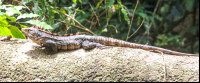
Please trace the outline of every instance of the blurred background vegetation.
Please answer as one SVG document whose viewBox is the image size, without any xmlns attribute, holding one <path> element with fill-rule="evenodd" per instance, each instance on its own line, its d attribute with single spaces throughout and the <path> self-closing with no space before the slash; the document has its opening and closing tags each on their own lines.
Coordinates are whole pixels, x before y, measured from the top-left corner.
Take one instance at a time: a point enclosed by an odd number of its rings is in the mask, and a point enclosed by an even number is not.
<svg viewBox="0 0 200 83">
<path fill-rule="evenodd" d="M 0 35 L 5 36 L 10 34 L 16 38 L 25 38 L 20 30 L 21 28 L 30 27 L 33 25 L 40 26 L 54 33 L 64 34 L 68 33 L 77 33 L 77 32 L 95 35 L 99 35 L 104 36 L 111 37 L 131 42 L 156 46 L 161 47 L 172 50 L 189 53 L 194 53 L 199 54 L 199 0 L 0 0 L 0 17 L 1 15 L 0 22 L 1 22 L 0 26 L 1 28 Z"/>
</svg>

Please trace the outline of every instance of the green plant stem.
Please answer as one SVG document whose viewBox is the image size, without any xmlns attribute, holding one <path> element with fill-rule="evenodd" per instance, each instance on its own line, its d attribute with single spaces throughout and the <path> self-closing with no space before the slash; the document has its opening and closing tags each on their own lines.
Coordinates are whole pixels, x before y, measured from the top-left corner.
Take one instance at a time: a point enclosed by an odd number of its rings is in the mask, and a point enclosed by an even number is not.
<svg viewBox="0 0 200 83">
<path fill-rule="evenodd" d="M 28 8 L 30 7 L 28 7 L 24 4 L 17 0 L 14 0 L 17 2 L 23 5 L 32 13 L 34 13 Z"/>
<path fill-rule="evenodd" d="M 130 36 L 127 38 L 131 38 L 140 28 L 143 24 L 145 20 L 145 19 L 144 17 L 142 22 L 136 31 Z"/>
<path fill-rule="evenodd" d="M 132 24 L 132 23 L 135 13 L 137 7 L 139 3 L 139 0 L 137 0 L 136 6 L 133 12 L 133 17 L 132 15 L 131 23 L 129 27 L 129 31 L 128 32 L 126 42 L 129 38 L 130 31 Z"/>
</svg>

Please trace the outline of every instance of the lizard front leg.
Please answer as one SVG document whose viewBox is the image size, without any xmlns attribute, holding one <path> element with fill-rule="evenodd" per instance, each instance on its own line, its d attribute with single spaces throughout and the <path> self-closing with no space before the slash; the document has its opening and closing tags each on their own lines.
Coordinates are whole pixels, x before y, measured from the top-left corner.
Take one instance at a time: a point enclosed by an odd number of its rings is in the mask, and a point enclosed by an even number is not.
<svg viewBox="0 0 200 83">
<path fill-rule="evenodd" d="M 98 43 L 92 42 L 90 42 L 86 40 L 86 42 L 85 40 L 82 44 L 82 47 L 85 49 L 92 49 L 96 47 L 101 48 L 106 48 L 110 46 L 106 46 Z"/>
<path fill-rule="evenodd" d="M 47 40 L 43 42 L 45 42 L 45 46 L 46 44 L 47 46 L 52 48 L 54 52 L 57 52 L 57 48 L 58 50 L 56 42 L 52 40 Z"/>
</svg>

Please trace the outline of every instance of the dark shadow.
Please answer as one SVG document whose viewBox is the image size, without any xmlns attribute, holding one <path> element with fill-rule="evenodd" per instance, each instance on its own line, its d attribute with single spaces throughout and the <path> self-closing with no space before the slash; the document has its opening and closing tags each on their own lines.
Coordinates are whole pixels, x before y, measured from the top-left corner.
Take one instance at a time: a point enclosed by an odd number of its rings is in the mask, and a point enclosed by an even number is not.
<svg viewBox="0 0 200 83">
<path fill-rule="evenodd" d="M 38 47 L 33 47 L 33 50 L 31 50 L 27 52 L 25 52 L 25 54 L 32 58 L 36 59 L 41 58 L 52 59 L 58 57 L 54 55 L 57 53 L 52 53 L 54 52 L 50 50 L 45 48 L 45 47 L 40 48 Z"/>
<path fill-rule="evenodd" d="M 34 59 L 44 58 L 49 59 L 53 59 L 57 57 L 58 53 L 60 54 L 64 53 L 68 52 L 66 53 L 71 53 L 77 50 L 77 49 L 71 50 L 62 50 L 60 49 L 56 52 L 55 52 L 49 47 L 43 47 L 35 46 L 37 47 L 33 47 L 33 49 L 27 52 L 25 52 L 25 54 Z M 94 50 L 95 48 L 91 48 L 93 49 L 88 49 L 84 51 L 86 52 L 90 52 Z M 96 49 L 109 49 L 107 47 L 105 48 L 99 48 L 97 46 Z M 83 49 L 84 48 L 79 48 L 79 49 Z"/>
<path fill-rule="evenodd" d="M 31 50 L 27 52 L 25 52 L 25 54 L 34 59 L 44 58 L 47 59 L 53 59 L 57 57 L 58 53 L 64 53 L 65 52 L 70 53 L 75 51 L 78 49 L 70 50 L 60 50 L 60 49 L 56 52 L 55 52 L 51 49 L 47 47 L 33 47 L 33 50 Z M 81 47 L 80 49 L 82 49 Z"/>
</svg>

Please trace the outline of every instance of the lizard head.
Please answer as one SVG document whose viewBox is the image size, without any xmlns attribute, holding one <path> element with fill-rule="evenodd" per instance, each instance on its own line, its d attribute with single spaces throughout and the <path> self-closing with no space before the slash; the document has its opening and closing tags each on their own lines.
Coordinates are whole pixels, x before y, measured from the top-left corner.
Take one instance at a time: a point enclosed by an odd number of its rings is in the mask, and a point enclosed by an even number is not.
<svg viewBox="0 0 200 83">
<path fill-rule="evenodd" d="M 34 38 L 36 38 L 36 35 L 38 30 L 35 28 L 22 28 L 22 31 L 24 34 L 25 35 L 31 39 Z"/>
<path fill-rule="evenodd" d="M 38 29 L 34 28 L 22 28 L 22 33 L 23 31 L 24 35 L 31 39 L 32 41 L 40 45 L 41 45 L 40 37 L 38 36 L 40 36 L 39 31 Z"/>
</svg>

